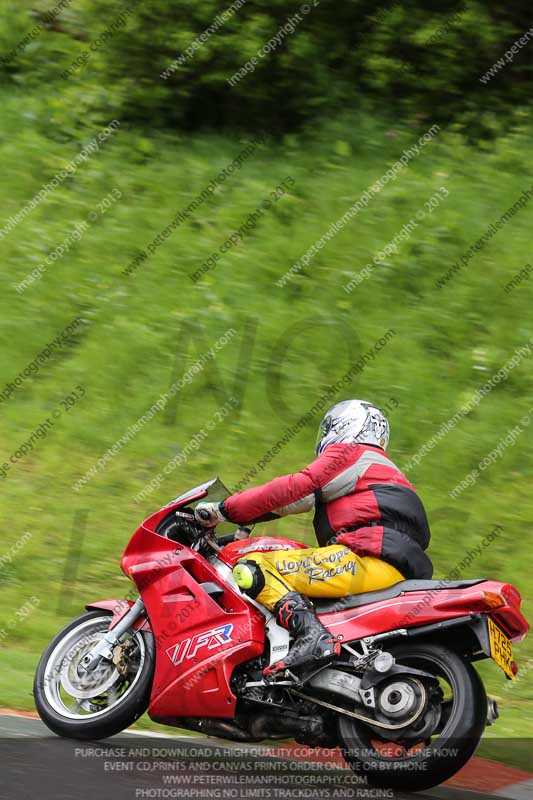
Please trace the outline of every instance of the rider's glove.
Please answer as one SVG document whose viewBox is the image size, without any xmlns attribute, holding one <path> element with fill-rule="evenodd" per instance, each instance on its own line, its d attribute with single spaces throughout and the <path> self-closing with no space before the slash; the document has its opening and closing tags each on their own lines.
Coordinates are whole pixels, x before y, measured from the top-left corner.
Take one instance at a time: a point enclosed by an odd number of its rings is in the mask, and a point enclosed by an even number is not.
<svg viewBox="0 0 533 800">
<path fill-rule="evenodd" d="M 200 502 L 196 507 L 194 513 L 196 521 L 202 526 L 211 528 L 222 522 L 228 521 L 220 509 L 221 503 L 205 502 Z"/>
</svg>

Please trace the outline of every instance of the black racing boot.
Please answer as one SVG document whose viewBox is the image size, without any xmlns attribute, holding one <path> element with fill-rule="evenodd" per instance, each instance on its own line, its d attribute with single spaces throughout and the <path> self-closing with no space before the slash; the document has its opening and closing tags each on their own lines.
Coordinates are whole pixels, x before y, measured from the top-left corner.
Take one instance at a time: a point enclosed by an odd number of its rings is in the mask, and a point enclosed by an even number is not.
<svg viewBox="0 0 533 800">
<path fill-rule="evenodd" d="M 304 665 L 310 668 L 317 666 L 320 662 L 340 653 L 340 642 L 320 622 L 317 617 L 312 604 L 307 598 L 296 592 L 290 592 L 278 601 L 274 609 L 278 624 L 289 631 L 294 640 L 287 655 L 284 660 L 274 663 L 265 669 L 263 675 L 271 677 L 286 669 L 291 669 Z"/>
</svg>

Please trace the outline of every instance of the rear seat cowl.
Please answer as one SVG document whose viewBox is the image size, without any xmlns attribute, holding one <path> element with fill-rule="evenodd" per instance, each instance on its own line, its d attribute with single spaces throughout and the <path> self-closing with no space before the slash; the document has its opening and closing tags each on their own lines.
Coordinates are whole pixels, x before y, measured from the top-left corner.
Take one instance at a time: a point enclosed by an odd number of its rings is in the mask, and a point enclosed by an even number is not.
<svg viewBox="0 0 533 800">
<path fill-rule="evenodd" d="M 438 580 L 405 580 L 384 589 L 365 593 L 327 600 L 313 599 L 316 612 L 320 614 L 333 613 L 397 597 L 407 592 L 445 590 L 466 588 L 484 582 L 485 578 L 454 581 Z"/>
</svg>

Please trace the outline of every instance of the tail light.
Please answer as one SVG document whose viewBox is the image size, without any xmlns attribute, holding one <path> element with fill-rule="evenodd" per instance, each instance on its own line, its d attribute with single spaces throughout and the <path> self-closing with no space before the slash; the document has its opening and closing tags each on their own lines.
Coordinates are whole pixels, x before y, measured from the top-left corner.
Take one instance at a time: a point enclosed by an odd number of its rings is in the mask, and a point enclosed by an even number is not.
<svg viewBox="0 0 533 800">
<path fill-rule="evenodd" d="M 520 612 L 521 598 L 520 592 L 511 584 L 505 584 L 497 587 L 498 591 L 497 595 L 505 601 L 505 607 L 494 606 L 493 616 L 495 620 L 514 643 L 524 640 L 530 625 Z"/>
<path fill-rule="evenodd" d="M 520 608 L 522 599 L 520 593 L 512 584 L 506 584 L 502 587 L 501 592 L 502 596 L 504 597 L 508 604 L 518 609 Z"/>
<path fill-rule="evenodd" d="M 506 605 L 506 601 L 504 597 L 499 593 L 483 591 L 482 593 L 484 601 L 487 607 L 491 609 L 496 609 Z"/>
<path fill-rule="evenodd" d="M 466 612 L 472 612 L 487 613 L 506 606 L 506 602 L 502 595 L 498 593 L 489 591 L 482 591 L 477 594 L 472 596 L 452 597 L 437 603 L 439 608 L 450 610 L 463 610 Z"/>
</svg>

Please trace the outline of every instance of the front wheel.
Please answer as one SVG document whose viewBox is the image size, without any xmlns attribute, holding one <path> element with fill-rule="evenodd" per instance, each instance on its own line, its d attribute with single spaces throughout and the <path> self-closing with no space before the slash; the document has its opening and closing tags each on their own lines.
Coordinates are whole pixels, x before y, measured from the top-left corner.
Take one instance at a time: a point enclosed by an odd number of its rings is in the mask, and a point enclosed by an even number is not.
<svg viewBox="0 0 533 800">
<path fill-rule="evenodd" d="M 339 737 L 344 758 L 357 774 L 374 786 L 410 791 L 419 791 L 438 785 L 451 777 L 470 759 L 479 743 L 487 719 L 487 698 L 482 682 L 471 664 L 451 649 L 431 643 L 389 648 L 394 655 L 398 666 L 404 665 L 431 674 L 434 679 L 414 680 L 407 675 L 396 675 L 382 684 L 376 702 L 381 711 L 378 718 L 383 722 L 399 723 L 410 718 L 417 707 L 424 710 L 415 723 L 391 733 L 345 716 L 339 717 Z"/>
<path fill-rule="evenodd" d="M 114 649 L 113 662 L 103 660 L 89 673 L 81 667 L 82 659 L 103 637 L 109 629 L 111 614 L 96 609 L 83 615 L 68 624 L 55 636 L 41 657 L 34 680 L 34 694 L 37 711 L 45 724 L 58 735 L 76 739 L 102 739 L 116 734 L 128 727 L 147 709 L 153 679 L 155 646 L 152 633 L 129 630 Z"/>
</svg>

